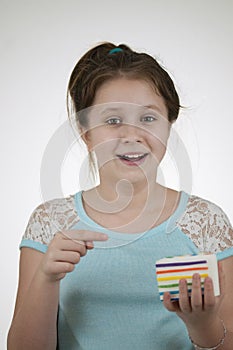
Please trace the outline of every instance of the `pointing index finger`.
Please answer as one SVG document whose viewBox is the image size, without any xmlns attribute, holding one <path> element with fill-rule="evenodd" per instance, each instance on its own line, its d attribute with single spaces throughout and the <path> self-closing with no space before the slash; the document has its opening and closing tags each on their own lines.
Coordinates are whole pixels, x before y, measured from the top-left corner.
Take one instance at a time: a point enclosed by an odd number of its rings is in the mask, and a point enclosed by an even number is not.
<svg viewBox="0 0 233 350">
<path fill-rule="evenodd" d="M 103 233 L 93 231 L 85 230 L 65 230 L 67 231 L 62 231 L 62 233 L 66 238 L 71 240 L 92 241 L 105 241 L 108 239 L 108 235 Z"/>
</svg>

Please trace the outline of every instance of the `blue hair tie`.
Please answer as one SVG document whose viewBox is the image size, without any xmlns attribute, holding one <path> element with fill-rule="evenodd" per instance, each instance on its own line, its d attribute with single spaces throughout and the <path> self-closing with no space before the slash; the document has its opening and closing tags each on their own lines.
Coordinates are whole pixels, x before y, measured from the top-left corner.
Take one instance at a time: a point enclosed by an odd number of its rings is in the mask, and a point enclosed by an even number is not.
<svg viewBox="0 0 233 350">
<path fill-rule="evenodd" d="M 114 48 L 110 50 L 109 53 L 109 54 L 113 54 L 119 52 L 123 52 L 123 49 L 119 48 Z"/>
</svg>

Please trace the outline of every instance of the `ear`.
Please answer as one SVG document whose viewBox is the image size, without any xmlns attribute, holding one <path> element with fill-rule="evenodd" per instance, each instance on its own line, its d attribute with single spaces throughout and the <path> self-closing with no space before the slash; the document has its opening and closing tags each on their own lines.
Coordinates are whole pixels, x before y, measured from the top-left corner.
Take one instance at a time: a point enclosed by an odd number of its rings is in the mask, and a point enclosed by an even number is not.
<svg viewBox="0 0 233 350">
<path fill-rule="evenodd" d="M 83 141 L 86 145 L 88 149 L 88 151 L 91 151 L 91 145 L 90 136 L 89 132 L 83 129 L 81 130 L 80 131 L 81 137 Z"/>
</svg>

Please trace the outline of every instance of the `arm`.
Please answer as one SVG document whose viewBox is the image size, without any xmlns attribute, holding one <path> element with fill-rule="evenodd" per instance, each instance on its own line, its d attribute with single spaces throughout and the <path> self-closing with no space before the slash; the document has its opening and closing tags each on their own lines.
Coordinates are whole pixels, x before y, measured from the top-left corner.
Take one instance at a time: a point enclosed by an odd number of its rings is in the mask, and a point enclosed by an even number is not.
<svg viewBox="0 0 233 350">
<path fill-rule="evenodd" d="M 20 261 L 19 282 L 15 310 L 10 330 L 8 336 L 8 349 L 26 349 L 56 349 L 56 321 L 58 305 L 59 281 L 52 283 L 45 279 L 45 278 L 38 268 L 43 258 L 44 254 L 29 248 L 22 248 L 21 252 Z"/>
<path fill-rule="evenodd" d="M 22 248 L 20 260 L 20 264 L 19 283 L 15 310 L 8 336 L 8 350 L 42 350 L 55 350 L 57 341 L 57 316 L 59 297 L 59 288 L 60 280 L 65 277 L 66 273 L 71 272 L 82 257 L 86 255 L 87 249 L 93 249 L 92 242 L 96 240 L 106 240 L 107 236 L 103 234 L 94 232 L 73 230 L 57 233 L 51 242 L 45 255 L 30 248 Z"/>
<path fill-rule="evenodd" d="M 224 335 L 224 331 L 223 326 L 220 320 L 223 320 L 227 330 L 227 333 L 223 344 L 217 349 L 222 350 L 231 350 L 233 342 L 233 277 L 232 273 L 233 269 L 233 256 L 222 261 L 220 265 L 220 279 L 221 297 L 214 297 L 213 288 L 211 279 L 207 278 L 205 282 L 204 300 L 202 299 L 200 283 L 199 279 L 193 279 L 193 291 L 191 297 L 191 301 L 188 297 L 186 284 L 184 280 L 180 283 L 180 298 L 179 303 L 171 303 L 169 293 L 165 296 L 164 304 L 167 309 L 172 312 L 176 312 L 179 317 L 184 321 L 188 330 L 190 336 L 193 341 L 204 348 L 213 347 L 218 344 Z"/>
</svg>

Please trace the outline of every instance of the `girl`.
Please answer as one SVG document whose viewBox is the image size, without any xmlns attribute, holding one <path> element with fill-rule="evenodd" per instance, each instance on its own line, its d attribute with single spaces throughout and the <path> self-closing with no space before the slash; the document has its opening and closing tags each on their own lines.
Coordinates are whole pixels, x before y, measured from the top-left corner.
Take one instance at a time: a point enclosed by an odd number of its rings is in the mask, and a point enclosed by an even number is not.
<svg viewBox="0 0 233 350">
<path fill-rule="evenodd" d="M 47 349 L 76 350 L 132 350 L 169 350 L 214 349 L 231 350 L 233 343 L 233 277 L 233 250 L 232 246 L 233 232 L 228 218 L 218 206 L 199 197 L 165 187 L 156 182 L 157 168 L 164 156 L 171 128 L 178 116 L 180 104 L 173 82 L 167 72 L 150 55 L 135 52 L 125 45 L 116 46 L 111 43 L 104 43 L 89 50 L 76 65 L 70 77 L 68 92 L 71 104 L 70 115 L 89 151 L 92 165 L 98 167 L 99 183 L 96 187 L 67 197 L 48 201 L 38 206 L 32 213 L 21 244 L 20 270 L 18 291 L 14 315 L 8 338 L 8 350 Z M 198 253 L 204 251 L 217 254 L 219 264 L 221 295 L 215 298 L 211 278 L 205 278 L 203 298 L 199 273 L 193 275 L 191 299 L 188 295 L 186 280 L 181 280 L 179 287 L 180 297 L 178 302 L 171 302 L 170 294 L 166 293 L 161 304 L 155 277 L 155 261 L 163 257 Z M 97 159 L 94 163 L 93 151 Z"/>
</svg>

